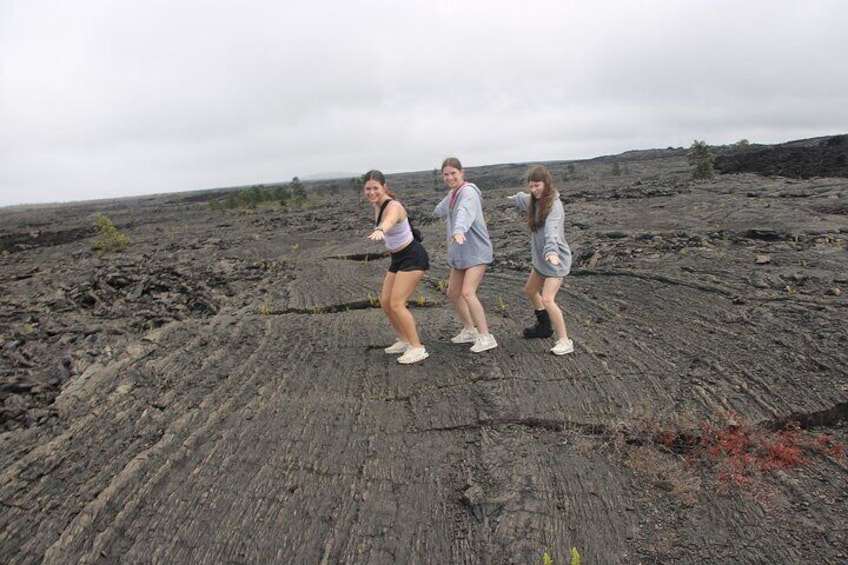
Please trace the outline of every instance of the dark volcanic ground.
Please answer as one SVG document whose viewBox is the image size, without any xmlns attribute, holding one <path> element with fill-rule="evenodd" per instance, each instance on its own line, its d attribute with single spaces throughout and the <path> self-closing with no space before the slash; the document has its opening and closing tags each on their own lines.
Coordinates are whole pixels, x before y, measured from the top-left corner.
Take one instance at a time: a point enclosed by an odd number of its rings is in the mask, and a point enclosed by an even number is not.
<svg viewBox="0 0 848 565">
<path fill-rule="evenodd" d="M 381 351 L 393 339 L 376 300 L 388 261 L 380 247 L 366 240 L 370 212 L 359 193 L 343 182 L 311 185 L 303 208 L 212 212 L 203 193 L 0 210 L 0 401 L 0 563 L 541 563 L 545 551 L 564 564 L 575 547 L 585 563 L 842 563 L 848 560 L 848 466 L 844 449 L 848 408 L 848 249 L 846 135 L 774 146 L 719 151 L 716 168 L 728 173 L 706 182 L 692 182 L 685 150 L 640 151 L 586 161 L 551 163 L 565 203 L 576 266 L 559 295 L 577 351 L 561 359 L 548 354 L 549 342 L 518 337 L 532 316 L 521 289 L 529 268 L 529 237 L 506 197 L 520 188 L 525 164 L 471 168 L 466 176 L 481 187 L 497 257 L 479 291 L 501 347 L 478 356 L 448 341 L 459 328 L 441 289 L 447 277 L 443 225 L 428 216 L 443 190 L 432 170 L 389 178 L 423 230 L 433 267 L 416 297 L 414 313 L 432 357 L 417 366 L 403 367 Z M 124 252 L 96 256 L 95 215 L 104 214 L 132 241 Z"/>
</svg>

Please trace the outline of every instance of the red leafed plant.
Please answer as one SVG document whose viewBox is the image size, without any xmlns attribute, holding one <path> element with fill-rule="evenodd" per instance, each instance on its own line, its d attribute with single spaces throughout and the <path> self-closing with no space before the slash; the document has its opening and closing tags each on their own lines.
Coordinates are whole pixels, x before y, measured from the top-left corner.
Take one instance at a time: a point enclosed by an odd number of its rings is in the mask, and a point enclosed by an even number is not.
<svg viewBox="0 0 848 565">
<path fill-rule="evenodd" d="M 729 412 L 721 415 L 725 423 L 719 426 L 703 422 L 697 432 L 673 432 L 666 428 L 655 433 L 655 441 L 685 456 L 689 466 L 704 465 L 715 470 L 720 481 L 743 485 L 774 469 L 787 469 L 807 463 L 807 455 L 818 454 L 845 460 L 846 454 L 844 445 L 836 441 L 833 437 L 804 430 L 797 422 L 788 423 L 783 429 L 776 431 L 761 427 L 754 427 L 739 423 L 739 419 L 735 413 Z"/>
</svg>

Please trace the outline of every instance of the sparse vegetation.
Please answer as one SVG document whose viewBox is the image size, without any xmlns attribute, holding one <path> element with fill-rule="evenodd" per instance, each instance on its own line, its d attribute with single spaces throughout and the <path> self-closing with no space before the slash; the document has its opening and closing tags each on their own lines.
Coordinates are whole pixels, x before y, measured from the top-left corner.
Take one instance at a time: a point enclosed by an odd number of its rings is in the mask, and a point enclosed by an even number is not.
<svg viewBox="0 0 848 565">
<path fill-rule="evenodd" d="M 95 243 L 94 248 L 97 253 L 98 257 L 102 257 L 106 253 L 123 251 L 130 243 L 130 239 L 116 228 L 109 218 L 100 214 L 96 219 L 95 226 L 98 232 L 98 237 Z"/>
<path fill-rule="evenodd" d="M 253 185 L 237 191 L 228 192 L 222 203 L 218 198 L 214 198 L 208 202 L 211 211 L 221 211 L 229 209 L 255 209 L 265 204 L 275 202 L 285 209 L 292 202 L 302 204 L 307 198 L 308 194 L 298 177 L 294 177 L 290 183 L 268 187 L 263 184 Z"/>
</svg>

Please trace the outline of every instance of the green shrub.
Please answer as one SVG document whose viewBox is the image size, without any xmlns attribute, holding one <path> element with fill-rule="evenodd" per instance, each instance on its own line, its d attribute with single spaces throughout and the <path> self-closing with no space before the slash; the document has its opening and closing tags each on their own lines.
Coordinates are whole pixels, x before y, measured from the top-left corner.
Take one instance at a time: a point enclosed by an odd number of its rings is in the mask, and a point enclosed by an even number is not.
<svg viewBox="0 0 848 565">
<path fill-rule="evenodd" d="M 698 180 L 705 180 L 713 178 L 714 172 L 713 166 L 714 164 L 714 158 L 706 142 L 695 140 L 690 148 L 687 156 L 689 164 L 693 167 L 693 179 Z"/>
<path fill-rule="evenodd" d="M 95 226 L 98 232 L 98 237 L 95 243 L 94 248 L 97 253 L 98 257 L 102 257 L 105 253 L 123 251 L 130 242 L 130 239 L 116 228 L 108 217 L 100 215 L 96 219 Z"/>
</svg>

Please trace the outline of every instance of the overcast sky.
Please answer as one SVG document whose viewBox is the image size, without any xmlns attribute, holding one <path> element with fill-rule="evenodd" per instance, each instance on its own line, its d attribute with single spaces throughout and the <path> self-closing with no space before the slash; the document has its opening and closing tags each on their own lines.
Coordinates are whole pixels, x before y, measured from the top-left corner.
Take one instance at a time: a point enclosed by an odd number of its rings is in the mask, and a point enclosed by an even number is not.
<svg viewBox="0 0 848 565">
<path fill-rule="evenodd" d="M 81 200 L 291 180 L 328 172 L 360 173 L 375 167 L 387 172 L 432 170 L 448 155 L 458 156 L 466 166 L 588 158 L 636 149 L 691 145 L 695 138 L 714 145 L 737 142 L 770 143 L 848 132 L 847 2 L 843 0 L 503 0 L 0 0 L 0 205 Z"/>
</svg>

